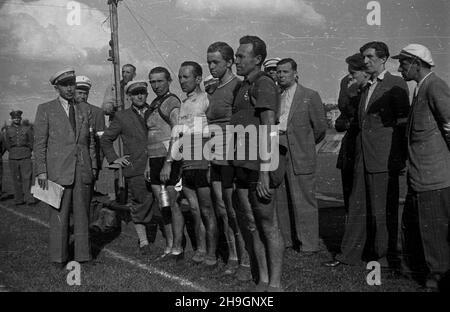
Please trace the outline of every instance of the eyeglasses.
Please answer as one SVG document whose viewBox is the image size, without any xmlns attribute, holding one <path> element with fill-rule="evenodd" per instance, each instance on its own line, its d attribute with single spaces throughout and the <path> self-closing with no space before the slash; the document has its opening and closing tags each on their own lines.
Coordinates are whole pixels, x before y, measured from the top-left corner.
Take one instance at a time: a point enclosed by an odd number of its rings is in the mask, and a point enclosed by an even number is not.
<svg viewBox="0 0 450 312">
<path fill-rule="evenodd" d="M 130 93 L 132 96 L 141 95 L 146 95 L 149 93 L 145 90 L 141 90 L 143 89 L 139 90 L 135 90 L 130 92 Z"/>
</svg>

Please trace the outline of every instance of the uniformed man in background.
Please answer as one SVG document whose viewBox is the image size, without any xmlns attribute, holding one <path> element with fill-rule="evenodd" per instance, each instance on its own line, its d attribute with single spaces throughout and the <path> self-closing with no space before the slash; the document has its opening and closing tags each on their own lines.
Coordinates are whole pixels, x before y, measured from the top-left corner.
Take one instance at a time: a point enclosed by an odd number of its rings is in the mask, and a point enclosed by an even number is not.
<svg viewBox="0 0 450 312">
<path fill-rule="evenodd" d="M 15 205 L 22 205 L 26 203 L 31 205 L 36 203 L 30 191 L 31 187 L 32 171 L 32 166 L 31 157 L 33 146 L 33 131 L 31 127 L 22 124 L 22 111 L 18 110 L 10 113 L 12 124 L 6 128 L 5 137 L 5 146 L 9 153 L 9 164 L 11 173 L 13 180 Z"/>
</svg>

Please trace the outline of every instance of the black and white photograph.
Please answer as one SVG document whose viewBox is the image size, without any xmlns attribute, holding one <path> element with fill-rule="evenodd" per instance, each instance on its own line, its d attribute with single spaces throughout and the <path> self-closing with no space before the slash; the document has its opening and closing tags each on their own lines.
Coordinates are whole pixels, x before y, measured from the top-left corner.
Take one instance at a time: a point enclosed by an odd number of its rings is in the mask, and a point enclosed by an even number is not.
<svg viewBox="0 0 450 312">
<path fill-rule="evenodd" d="M 0 0 L 0 277 L 0 292 L 145 293 L 171 311 L 210 310 L 287 310 L 299 295 L 316 293 L 448 293 L 450 285 L 450 0 L 439 0 Z"/>
</svg>

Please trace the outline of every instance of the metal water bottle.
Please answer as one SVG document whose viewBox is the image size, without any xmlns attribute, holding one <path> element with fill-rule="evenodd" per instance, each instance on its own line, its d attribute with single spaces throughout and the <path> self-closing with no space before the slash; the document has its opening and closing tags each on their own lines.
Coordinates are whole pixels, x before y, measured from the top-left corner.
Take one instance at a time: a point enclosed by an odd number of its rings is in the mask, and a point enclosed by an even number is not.
<svg viewBox="0 0 450 312">
<path fill-rule="evenodd" d="M 169 193 L 166 189 L 165 185 L 161 185 L 160 198 L 160 200 L 161 208 L 170 207 Z"/>
</svg>

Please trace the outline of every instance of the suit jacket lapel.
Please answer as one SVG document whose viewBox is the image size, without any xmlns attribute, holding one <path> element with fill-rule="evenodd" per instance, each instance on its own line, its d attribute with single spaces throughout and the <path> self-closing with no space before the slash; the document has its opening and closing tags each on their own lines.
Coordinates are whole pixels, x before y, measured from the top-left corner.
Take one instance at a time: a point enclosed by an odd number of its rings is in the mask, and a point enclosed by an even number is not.
<svg viewBox="0 0 450 312">
<path fill-rule="evenodd" d="M 129 117 L 133 120 L 132 123 L 132 124 L 136 124 L 136 123 L 140 125 L 140 127 L 135 127 L 136 129 L 140 129 L 139 130 L 144 137 L 147 137 L 147 129 L 145 123 L 145 122 L 141 116 L 136 112 L 134 111 L 132 107 L 130 107 L 129 110 Z"/>
<path fill-rule="evenodd" d="M 65 127 L 69 129 L 69 132 L 73 134 L 73 135 L 75 139 L 75 134 L 71 125 L 70 122 L 69 118 L 60 101 L 58 97 L 55 101 L 56 107 L 56 112 L 58 115 L 58 116 L 63 123 Z"/>
<path fill-rule="evenodd" d="M 76 132 L 75 141 L 77 142 L 80 135 L 81 127 L 84 120 L 84 118 L 82 114 L 81 109 L 76 105 L 75 105 L 76 121 Z"/>
<path fill-rule="evenodd" d="M 292 118 L 294 114 L 294 111 L 300 107 L 304 100 L 304 96 L 305 92 L 302 91 L 303 87 L 299 84 L 297 84 L 297 87 L 295 92 L 294 95 L 290 109 L 287 121 L 287 125 L 289 125 Z"/>
</svg>

